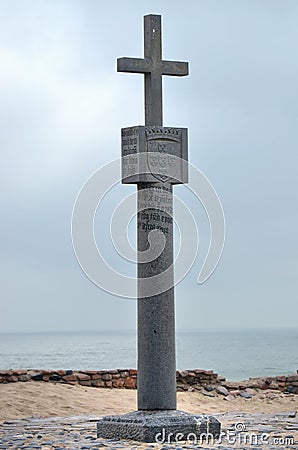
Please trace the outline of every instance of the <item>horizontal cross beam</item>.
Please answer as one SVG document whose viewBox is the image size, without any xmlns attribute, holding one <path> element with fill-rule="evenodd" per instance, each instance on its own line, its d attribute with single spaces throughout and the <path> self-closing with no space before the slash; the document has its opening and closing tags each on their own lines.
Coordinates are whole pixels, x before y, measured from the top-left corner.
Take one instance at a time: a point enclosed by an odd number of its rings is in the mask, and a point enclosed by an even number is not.
<svg viewBox="0 0 298 450">
<path fill-rule="evenodd" d="M 117 72 L 142 73 L 147 73 L 154 72 L 155 68 L 151 59 L 147 58 L 142 59 L 140 58 L 132 58 L 124 57 L 117 60 Z M 188 62 L 169 61 L 163 60 L 160 65 L 157 69 L 161 71 L 161 75 L 178 76 L 187 76 L 189 72 L 188 71 Z"/>
</svg>

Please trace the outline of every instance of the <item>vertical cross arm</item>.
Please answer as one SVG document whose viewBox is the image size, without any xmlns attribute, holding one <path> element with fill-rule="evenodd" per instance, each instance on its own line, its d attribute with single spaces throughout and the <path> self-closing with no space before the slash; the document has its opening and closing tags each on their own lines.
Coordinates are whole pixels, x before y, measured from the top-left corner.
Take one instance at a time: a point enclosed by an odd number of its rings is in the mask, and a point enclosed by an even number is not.
<svg viewBox="0 0 298 450">
<path fill-rule="evenodd" d="M 144 16 L 144 54 L 145 58 L 148 57 L 159 62 L 162 58 L 162 49 L 161 26 L 161 15 L 156 15 L 151 14 Z"/>
</svg>

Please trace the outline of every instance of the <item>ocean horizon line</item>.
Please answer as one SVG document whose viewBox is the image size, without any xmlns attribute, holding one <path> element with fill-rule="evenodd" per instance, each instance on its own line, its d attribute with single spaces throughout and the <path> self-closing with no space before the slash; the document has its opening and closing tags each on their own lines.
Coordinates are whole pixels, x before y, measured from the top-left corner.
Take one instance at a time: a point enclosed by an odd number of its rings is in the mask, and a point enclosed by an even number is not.
<svg viewBox="0 0 298 450">
<path fill-rule="evenodd" d="M 79 333 L 83 334 L 108 333 L 116 333 L 114 334 L 129 333 L 133 334 L 137 333 L 137 328 L 127 329 L 112 329 L 95 329 L 87 330 L 85 329 L 81 330 L 77 329 L 69 330 L 22 330 L 0 331 L 0 335 L 17 334 L 70 334 Z M 288 326 L 290 327 L 236 327 L 206 328 L 177 328 L 175 333 L 210 332 L 251 332 L 255 331 L 259 332 L 282 331 L 298 331 L 298 327 Z"/>
</svg>

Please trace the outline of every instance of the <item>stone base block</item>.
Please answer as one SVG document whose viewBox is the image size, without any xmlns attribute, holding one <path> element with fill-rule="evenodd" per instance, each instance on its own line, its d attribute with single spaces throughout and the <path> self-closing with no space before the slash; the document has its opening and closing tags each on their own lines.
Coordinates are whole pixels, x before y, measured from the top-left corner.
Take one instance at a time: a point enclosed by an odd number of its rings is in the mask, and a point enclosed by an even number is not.
<svg viewBox="0 0 298 450">
<path fill-rule="evenodd" d="M 192 414 L 181 411 L 173 410 L 166 410 L 164 411 L 138 411 L 116 416 L 106 416 L 97 423 L 97 437 L 112 439 L 112 438 L 127 439 L 143 442 L 151 443 L 156 442 L 161 444 L 168 443 L 198 442 L 207 434 L 210 441 L 211 435 L 215 438 L 219 437 L 221 425 L 217 419 L 211 416 Z"/>
</svg>

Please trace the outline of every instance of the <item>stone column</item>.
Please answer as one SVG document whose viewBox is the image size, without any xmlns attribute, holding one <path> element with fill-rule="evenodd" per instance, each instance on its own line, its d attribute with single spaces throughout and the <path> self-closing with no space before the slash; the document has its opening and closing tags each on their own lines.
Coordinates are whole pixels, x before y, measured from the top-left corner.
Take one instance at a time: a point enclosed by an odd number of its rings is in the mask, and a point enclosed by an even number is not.
<svg viewBox="0 0 298 450">
<path fill-rule="evenodd" d="M 176 409 L 176 369 L 175 346 L 175 316 L 174 291 L 173 287 L 160 294 L 143 298 L 144 292 L 143 279 L 153 277 L 170 268 L 167 278 L 171 287 L 174 283 L 173 262 L 173 227 L 172 210 L 173 206 L 172 195 L 172 186 L 168 183 L 138 183 L 138 225 L 137 232 L 138 252 L 145 252 L 149 246 L 148 236 L 152 230 L 158 229 L 163 232 L 166 240 L 164 250 L 155 260 L 147 262 L 138 262 L 138 410 L 167 410 Z"/>
</svg>

